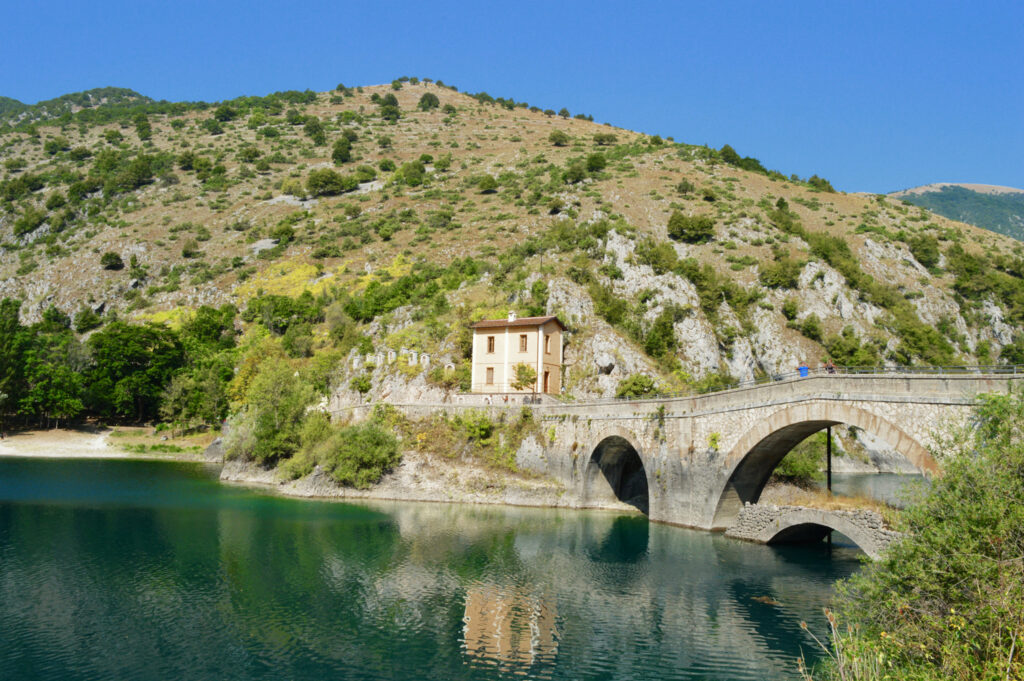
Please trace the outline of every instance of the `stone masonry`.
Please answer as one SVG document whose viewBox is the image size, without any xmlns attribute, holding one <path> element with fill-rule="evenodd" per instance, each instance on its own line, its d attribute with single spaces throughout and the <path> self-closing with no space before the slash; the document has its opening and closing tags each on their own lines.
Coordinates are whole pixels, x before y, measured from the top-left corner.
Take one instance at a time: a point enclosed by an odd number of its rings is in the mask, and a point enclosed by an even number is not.
<svg viewBox="0 0 1024 681">
<path fill-rule="evenodd" d="M 616 400 L 532 405 L 533 415 L 541 420 L 544 437 L 519 453 L 518 466 L 560 480 L 579 506 L 598 505 L 616 497 L 641 509 L 653 520 L 703 529 L 724 530 L 735 525 L 745 504 L 755 504 L 773 469 L 791 448 L 810 435 L 831 425 L 853 425 L 884 441 L 925 474 L 938 470 L 930 451 L 943 431 L 967 422 L 978 393 L 1007 392 L 1012 386 L 1024 384 L 1024 375 L 947 374 L 939 375 L 886 374 L 882 375 L 819 375 L 694 396 L 626 401 Z M 435 410 L 456 411 L 470 406 L 421 404 L 393 405 L 413 416 L 425 416 Z M 373 404 L 336 412 L 341 418 L 356 418 L 368 414 Z M 494 416 L 523 407 L 496 404 L 483 407 Z"/>
<path fill-rule="evenodd" d="M 822 539 L 830 528 L 838 531 L 850 538 L 871 558 L 876 559 L 895 541 L 902 535 L 886 528 L 881 514 L 868 510 L 826 510 L 796 506 L 754 505 L 748 504 L 740 511 L 735 524 L 726 531 L 726 536 L 761 543 L 797 543 Z"/>
</svg>

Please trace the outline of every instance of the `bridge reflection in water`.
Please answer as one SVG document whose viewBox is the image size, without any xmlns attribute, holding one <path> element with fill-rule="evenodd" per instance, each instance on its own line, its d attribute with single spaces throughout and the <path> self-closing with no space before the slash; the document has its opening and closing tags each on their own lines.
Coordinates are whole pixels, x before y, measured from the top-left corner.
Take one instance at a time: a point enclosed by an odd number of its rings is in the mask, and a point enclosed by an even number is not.
<svg viewBox="0 0 1024 681">
<path fill-rule="evenodd" d="M 0 460 L 0 654 L 0 678 L 217 679 L 457 679 L 481 681 L 519 676 L 532 679 L 780 680 L 793 678 L 795 656 L 815 648 L 799 622 L 807 621 L 818 636 L 827 630 L 821 613 L 836 580 L 859 568 L 855 552 L 753 545 L 712 534 L 654 524 L 638 513 L 388 502 L 327 503 L 271 497 L 217 484 L 215 475 L 197 467 L 158 462 Z M 82 641 L 115 641 L 116 646 L 86 646 Z"/>
</svg>

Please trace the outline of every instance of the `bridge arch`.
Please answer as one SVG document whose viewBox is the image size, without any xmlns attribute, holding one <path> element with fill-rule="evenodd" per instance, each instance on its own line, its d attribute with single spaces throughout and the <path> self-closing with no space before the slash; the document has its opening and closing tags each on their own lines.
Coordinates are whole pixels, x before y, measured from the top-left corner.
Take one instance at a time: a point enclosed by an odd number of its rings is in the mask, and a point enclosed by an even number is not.
<svg viewBox="0 0 1024 681">
<path fill-rule="evenodd" d="M 804 509 L 787 509 L 773 526 L 765 529 L 761 540 L 768 544 L 791 544 L 806 543 L 823 540 L 830 531 L 840 532 L 852 541 L 872 559 L 877 559 L 888 546 L 888 541 L 881 541 L 868 527 L 852 518 L 840 513 L 833 513 L 805 507 Z"/>
<path fill-rule="evenodd" d="M 938 471 L 937 464 L 925 448 L 914 438 L 886 419 L 861 408 L 835 401 L 813 401 L 780 409 L 751 427 L 737 442 L 725 457 L 721 467 L 722 472 L 713 487 L 704 516 L 712 518 L 711 529 L 723 529 L 732 524 L 745 503 L 756 503 L 773 470 L 790 450 L 810 435 L 832 425 L 855 426 L 884 440 L 922 472 L 931 473 Z"/>
<path fill-rule="evenodd" d="M 582 497 L 585 504 L 600 502 L 620 501 L 633 506 L 645 514 L 649 513 L 650 506 L 648 473 L 642 451 L 636 443 L 635 436 L 624 428 L 612 427 L 603 430 L 591 439 L 583 453 L 586 457 L 582 466 Z"/>
</svg>

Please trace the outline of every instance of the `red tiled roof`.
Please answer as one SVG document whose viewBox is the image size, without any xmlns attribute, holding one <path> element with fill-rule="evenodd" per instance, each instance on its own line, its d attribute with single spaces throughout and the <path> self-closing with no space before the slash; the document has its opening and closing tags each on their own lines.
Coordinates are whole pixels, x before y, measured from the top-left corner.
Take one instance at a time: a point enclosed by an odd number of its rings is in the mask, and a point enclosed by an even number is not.
<svg viewBox="0 0 1024 681">
<path fill-rule="evenodd" d="M 517 327 L 530 327 L 541 326 L 551 321 L 555 322 L 564 330 L 566 326 L 556 317 L 558 316 L 548 316 L 528 317 L 518 318 L 511 322 L 506 319 L 488 320 L 482 320 L 470 325 L 470 328 L 494 328 Z"/>
</svg>

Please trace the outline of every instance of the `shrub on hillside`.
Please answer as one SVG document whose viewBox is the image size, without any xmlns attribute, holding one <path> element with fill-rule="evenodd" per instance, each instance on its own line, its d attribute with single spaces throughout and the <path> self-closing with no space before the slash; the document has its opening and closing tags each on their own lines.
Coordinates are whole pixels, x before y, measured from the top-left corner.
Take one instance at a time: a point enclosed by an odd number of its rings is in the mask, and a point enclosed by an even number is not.
<svg viewBox="0 0 1024 681">
<path fill-rule="evenodd" d="M 669 219 L 667 227 L 669 237 L 675 240 L 690 243 L 704 243 L 714 239 L 714 220 L 707 216 L 687 216 L 676 210 Z"/>
<path fill-rule="evenodd" d="M 429 92 L 422 95 L 417 105 L 419 110 L 423 111 L 427 111 L 438 108 L 440 104 L 438 97 L 434 94 Z"/>
<path fill-rule="evenodd" d="M 498 189 L 498 184 L 495 178 L 490 175 L 483 175 L 480 179 L 477 185 L 479 191 L 483 194 L 488 194 L 495 193 Z"/>
<path fill-rule="evenodd" d="M 639 374 L 633 374 L 628 377 L 620 381 L 616 390 L 616 397 L 623 398 L 637 398 L 647 396 L 653 394 L 657 388 L 655 382 L 650 376 Z"/>
<path fill-rule="evenodd" d="M 100 263 L 103 269 L 114 270 L 120 270 L 124 268 L 124 263 L 120 255 L 114 252 L 107 251 L 101 256 Z"/>
<path fill-rule="evenodd" d="M 555 130 L 550 133 L 548 140 L 551 144 L 558 147 L 565 146 L 570 142 L 570 138 L 568 134 L 560 130 Z"/>
<path fill-rule="evenodd" d="M 935 236 L 919 234 L 912 237 L 908 240 L 908 245 L 912 254 L 917 261 L 926 268 L 932 268 L 938 265 L 940 257 L 938 241 Z"/>
<path fill-rule="evenodd" d="M 783 257 L 773 263 L 764 265 L 759 274 L 760 283 L 769 288 L 793 289 L 797 288 L 800 274 L 803 264 L 787 257 Z"/>
<path fill-rule="evenodd" d="M 358 186 L 358 181 L 354 176 L 342 175 L 330 169 L 319 169 L 311 172 L 307 179 L 306 188 L 311 196 L 335 195 L 355 190 Z"/>
</svg>

